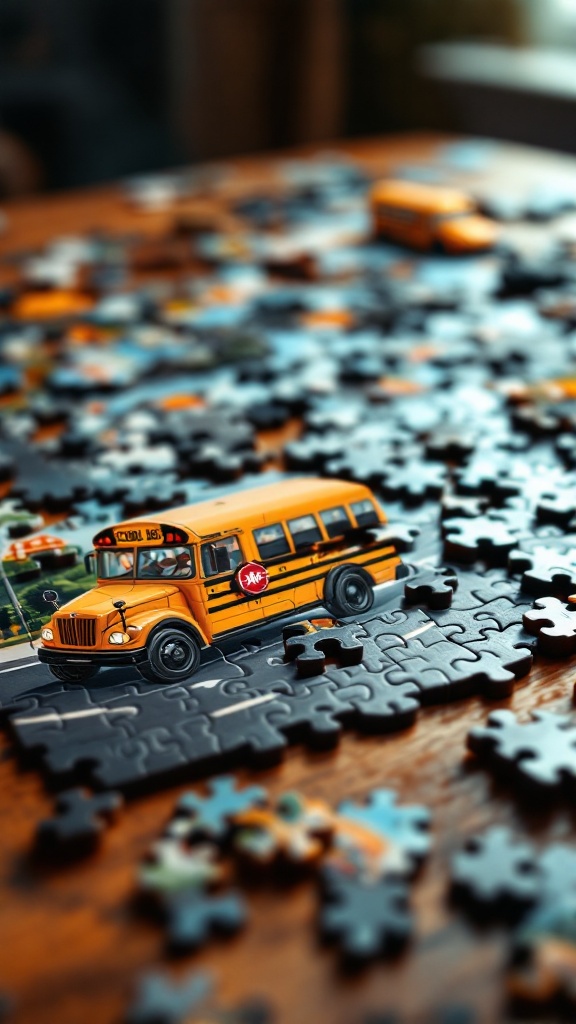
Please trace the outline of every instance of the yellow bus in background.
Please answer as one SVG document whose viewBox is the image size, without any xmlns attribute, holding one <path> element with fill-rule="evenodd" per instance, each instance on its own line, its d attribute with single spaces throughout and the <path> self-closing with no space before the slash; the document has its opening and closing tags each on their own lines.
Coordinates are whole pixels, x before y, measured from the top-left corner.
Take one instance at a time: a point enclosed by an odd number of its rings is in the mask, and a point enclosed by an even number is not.
<svg viewBox="0 0 576 1024">
<path fill-rule="evenodd" d="M 497 241 L 498 231 L 494 222 L 476 212 L 474 200 L 463 191 L 453 188 L 411 181 L 390 179 L 379 182 L 373 187 L 371 194 L 371 206 L 375 233 L 377 237 L 397 242 L 418 249 L 427 250 L 435 248 L 450 254 L 469 253 L 490 249 Z"/>
<path fill-rule="evenodd" d="M 91 677 L 102 666 L 135 664 L 146 679 L 165 684 L 190 677 L 200 662 L 202 648 L 259 622 L 322 604 L 336 618 L 367 612 L 373 604 L 373 586 L 407 574 L 385 529 L 386 516 L 369 488 L 355 483 L 325 479 L 292 479 L 170 510 L 157 519 L 133 519 L 102 530 L 94 539 L 97 579 L 96 587 L 58 609 L 43 630 L 39 657 L 59 679 L 76 681 Z M 58 601 L 55 592 L 46 592 L 47 600 Z"/>
</svg>

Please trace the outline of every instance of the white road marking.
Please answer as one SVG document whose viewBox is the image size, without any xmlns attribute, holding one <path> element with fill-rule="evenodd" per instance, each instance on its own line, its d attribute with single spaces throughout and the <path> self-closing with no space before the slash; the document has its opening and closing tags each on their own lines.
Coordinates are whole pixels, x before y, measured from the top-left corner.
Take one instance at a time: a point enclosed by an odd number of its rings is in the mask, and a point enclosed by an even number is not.
<svg viewBox="0 0 576 1024">
<path fill-rule="evenodd" d="M 403 635 L 403 639 L 406 640 L 427 631 L 435 625 L 435 621 L 431 620 L 426 623 L 420 627 L 408 633 Z"/>
<path fill-rule="evenodd" d="M 100 708 L 88 709 L 60 714 L 56 712 L 52 712 L 42 715 L 18 718 L 13 720 L 13 723 L 17 725 L 26 725 L 50 722 L 61 722 L 65 720 L 71 720 L 109 714 L 127 714 L 134 715 L 138 713 L 138 708 L 130 706 L 123 706 L 125 707 L 113 708 L 106 707 Z"/>
<path fill-rule="evenodd" d="M 0 669 L 0 674 L 3 674 L 16 671 L 41 664 L 42 663 L 35 659 L 28 662 L 15 666 L 5 669 Z"/>
<path fill-rule="evenodd" d="M 225 680 L 218 678 L 214 678 L 192 684 L 188 686 L 188 689 L 202 688 L 206 688 L 210 689 L 215 687 L 219 683 Z M 236 677 L 237 678 L 241 679 L 246 677 L 241 676 Z"/>
<path fill-rule="evenodd" d="M 229 707 L 222 708 L 211 713 L 211 717 L 216 718 L 225 716 L 275 699 L 280 695 L 274 692 L 272 693 L 268 693 L 255 698 L 249 699 Z"/>
</svg>

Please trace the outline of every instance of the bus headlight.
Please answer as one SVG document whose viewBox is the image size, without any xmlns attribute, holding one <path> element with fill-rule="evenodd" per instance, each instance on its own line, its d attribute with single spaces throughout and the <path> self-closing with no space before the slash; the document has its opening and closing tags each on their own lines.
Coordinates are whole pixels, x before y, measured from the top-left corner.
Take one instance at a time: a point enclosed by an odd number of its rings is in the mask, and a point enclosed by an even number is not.
<svg viewBox="0 0 576 1024">
<path fill-rule="evenodd" d="M 41 639 L 48 641 L 52 641 L 54 638 L 53 630 L 48 627 L 44 627 L 41 632 Z"/>
<path fill-rule="evenodd" d="M 121 645 L 131 641 L 131 637 L 127 633 L 123 632 L 113 632 L 109 637 L 109 643 L 115 645 Z"/>
</svg>

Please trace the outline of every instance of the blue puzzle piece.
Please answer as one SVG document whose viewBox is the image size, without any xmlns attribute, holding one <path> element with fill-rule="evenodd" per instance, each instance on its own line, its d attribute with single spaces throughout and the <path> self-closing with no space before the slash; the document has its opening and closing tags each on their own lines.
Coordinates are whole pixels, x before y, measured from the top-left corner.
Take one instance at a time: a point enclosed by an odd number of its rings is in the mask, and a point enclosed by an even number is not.
<svg viewBox="0 0 576 1024">
<path fill-rule="evenodd" d="M 231 819 L 236 815 L 253 807 L 263 805 L 267 797 L 266 789 L 259 786 L 251 786 L 237 790 L 235 777 L 228 775 L 211 780 L 208 787 L 210 795 L 203 797 L 194 792 L 186 792 L 177 803 L 177 814 L 192 820 L 195 832 L 205 834 L 215 838 L 223 838 L 229 828 Z"/>
<path fill-rule="evenodd" d="M 343 801 L 338 808 L 339 815 L 353 820 L 373 830 L 398 846 L 408 855 L 413 867 L 417 865 L 426 855 L 430 846 L 429 826 L 430 818 L 428 810 L 422 806 L 396 806 L 397 795 L 393 790 L 377 789 L 372 792 L 366 805 L 357 804 L 351 801 Z"/>
</svg>

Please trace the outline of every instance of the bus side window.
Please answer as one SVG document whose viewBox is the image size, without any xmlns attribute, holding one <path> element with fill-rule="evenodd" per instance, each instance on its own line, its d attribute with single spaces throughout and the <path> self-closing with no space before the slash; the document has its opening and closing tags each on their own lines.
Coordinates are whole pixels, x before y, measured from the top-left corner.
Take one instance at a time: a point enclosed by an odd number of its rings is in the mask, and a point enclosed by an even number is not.
<svg viewBox="0 0 576 1024">
<path fill-rule="evenodd" d="M 412 210 L 408 208 L 399 206 L 386 206 L 380 205 L 378 208 L 378 213 L 385 218 L 399 225 L 414 223 L 417 219 L 417 214 Z"/>
<path fill-rule="evenodd" d="M 358 502 L 352 503 L 350 507 L 355 517 L 359 527 L 363 527 L 376 526 L 380 525 L 379 517 L 375 507 L 370 500 L 365 499 Z"/>
<path fill-rule="evenodd" d="M 232 571 L 242 562 L 242 552 L 236 535 L 213 542 L 209 542 L 202 545 L 201 558 L 204 575 L 208 577 Z"/>
<path fill-rule="evenodd" d="M 344 507 L 339 506 L 320 512 L 320 518 L 321 518 L 327 533 L 330 538 L 342 536 L 352 528 L 352 523 Z"/>
<path fill-rule="evenodd" d="M 288 525 L 296 550 L 308 547 L 317 542 L 322 540 L 322 536 L 321 531 L 313 515 L 302 516 L 288 521 Z"/>
<path fill-rule="evenodd" d="M 259 555 L 262 559 L 274 557 L 289 553 L 290 549 L 289 543 L 285 533 L 284 528 L 281 523 L 277 523 L 257 529 L 253 530 L 253 536 L 258 549 Z"/>
</svg>

